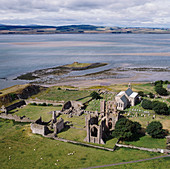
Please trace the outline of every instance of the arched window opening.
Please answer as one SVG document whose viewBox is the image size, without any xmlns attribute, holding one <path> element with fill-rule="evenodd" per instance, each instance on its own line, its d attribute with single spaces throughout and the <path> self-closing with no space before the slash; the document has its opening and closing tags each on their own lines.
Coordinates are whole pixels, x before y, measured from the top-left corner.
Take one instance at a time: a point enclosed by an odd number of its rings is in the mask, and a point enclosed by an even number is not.
<svg viewBox="0 0 170 169">
<path fill-rule="evenodd" d="M 91 136 L 96 137 L 97 137 L 97 133 L 98 131 L 96 127 L 93 127 L 91 130 Z"/>
</svg>

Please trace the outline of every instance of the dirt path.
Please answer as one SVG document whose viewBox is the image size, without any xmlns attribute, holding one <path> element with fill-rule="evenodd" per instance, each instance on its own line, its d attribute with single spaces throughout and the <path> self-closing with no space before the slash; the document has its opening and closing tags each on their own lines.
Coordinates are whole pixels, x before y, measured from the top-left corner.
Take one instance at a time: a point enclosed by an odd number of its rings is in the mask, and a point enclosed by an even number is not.
<svg viewBox="0 0 170 169">
<path fill-rule="evenodd" d="M 97 166 L 85 168 L 81 168 L 84 169 L 89 169 L 98 168 L 107 167 L 119 165 L 126 164 L 134 163 L 146 161 L 157 159 L 166 157 L 170 157 L 170 155 L 167 155 L 163 156 L 159 156 L 151 158 L 144 159 L 132 161 L 127 162 L 123 162 L 112 164 Z"/>
</svg>

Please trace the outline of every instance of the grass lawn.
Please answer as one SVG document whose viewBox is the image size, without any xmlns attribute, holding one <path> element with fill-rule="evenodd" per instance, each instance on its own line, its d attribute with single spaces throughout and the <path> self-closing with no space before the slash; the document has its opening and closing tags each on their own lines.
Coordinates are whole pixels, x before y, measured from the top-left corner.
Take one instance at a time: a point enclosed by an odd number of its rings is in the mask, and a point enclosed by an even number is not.
<svg viewBox="0 0 170 169">
<path fill-rule="evenodd" d="M 1 168 L 9 169 L 30 168 L 56 168 L 65 169 L 71 168 L 75 169 L 88 167 L 115 163 L 136 160 L 143 159 L 161 155 L 162 154 L 155 153 L 136 150 L 122 148 L 117 150 L 114 152 L 110 152 L 82 146 L 61 142 L 43 137 L 39 135 L 32 134 L 30 130 L 30 124 L 25 124 L 15 123 L 11 120 L 4 120 L 0 119 L 0 160 Z M 170 163 L 163 159 L 159 161 L 158 166 L 166 166 Z M 147 162 L 147 166 L 151 166 L 154 160 Z M 143 167 L 145 163 L 137 164 L 138 167 Z M 71 153 L 74 152 L 74 155 L 68 155 L 68 153 Z"/>
<path fill-rule="evenodd" d="M 101 99 L 95 100 L 95 99 L 88 103 L 88 106 L 86 108 L 87 111 L 99 111 L 100 113 L 100 101 L 103 100 L 107 101 L 112 100 L 114 100 L 114 96 L 116 95 L 113 94 L 102 94 L 101 97 Z"/>
<path fill-rule="evenodd" d="M 118 92 L 127 90 L 128 86 L 128 84 L 113 84 L 115 85 L 105 86 L 94 86 L 87 88 L 90 89 L 102 89 L 111 91 L 115 92 L 119 93 Z M 138 91 L 142 91 L 146 93 L 153 92 L 151 93 L 155 93 L 154 87 L 153 85 L 149 83 L 139 84 L 134 83 L 132 84 L 131 82 L 132 90 L 136 92 Z"/>
<path fill-rule="evenodd" d="M 51 118 L 52 116 L 53 115 L 48 112 L 54 111 L 61 110 L 61 107 L 44 106 L 36 106 L 29 105 L 25 106 L 25 107 L 21 109 L 17 109 L 19 110 L 13 114 L 15 114 L 19 116 L 21 116 L 26 115 L 24 116 L 28 117 L 33 120 L 37 120 L 41 115 L 43 121 L 49 121 Z M 11 110 L 11 113 L 15 111 L 14 109 L 12 112 Z"/>
<path fill-rule="evenodd" d="M 42 92 L 37 95 L 36 95 L 32 98 L 36 98 L 44 100 L 49 100 L 62 101 L 77 100 L 79 99 L 90 95 L 91 91 L 83 90 L 77 90 L 79 91 L 73 90 L 69 90 L 69 91 L 64 89 L 60 90 L 58 90 L 58 87 L 52 87 L 50 88 L 49 88 L 45 91 Z"/>
<path fill-rule="evenodd" d="M 84 128 L 85 124 L 85 115 L 79 116 L 74 116 L 71 118 L 68 117 L 68 115 L 63 114 L 58 117 L 59 119 L 60 117 L 64 119 L 64 121 L 68 121 L 72 124 L 73 124 L 74 127 L 80 128 Z"/>
<path fill-rule="evenodd" d="M 141 140 L 135 141 L 127 141 L 123 142 L 126 144 L 133 145 L 139 147 L 154 148 L 160 148 L 165 149 L 166 147 L 166 138 L 162 139 L 156 139 L 149 136 L 144 136 L 139 139 Z"/>
<path fill-rule="evenodd" d="M 170 158 L 168 157 L 164 158 L 163 158 L 147 161 L 141 162 L 129 164 L 122 165 L 109 167 L 107 168 L 110 169 L 169 169 L 170 163 Z M 105 169 L 108 167 L 106 167 L 102 168 Z"/>
</svg>

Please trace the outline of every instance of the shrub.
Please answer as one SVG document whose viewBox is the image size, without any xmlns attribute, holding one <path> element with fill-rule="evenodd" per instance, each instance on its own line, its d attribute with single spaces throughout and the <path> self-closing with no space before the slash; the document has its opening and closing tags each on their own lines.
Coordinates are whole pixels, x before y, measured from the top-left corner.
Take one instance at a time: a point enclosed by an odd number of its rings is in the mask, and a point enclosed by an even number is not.
<svg viewBox="0 0 170 169">
<path fill-rule="evenodd" d="M 138 94 L 139 96 L 144 97 L 146 96 L 143 91 L 139 91 Z"/>
<path fill-rule="evenodd" d="M 30 103 L 30 105 L 37 106 L 37 103 Z"/>
<path fill-rule="evenodd" d="M 144 99 L 141 104 L 141 106 L 145 109 L 152 109 L 152 102 L 150 100 Z"/>
<path fill-rule="evenodd" d="M 162 124 L 158 121 L 152 121 L 147 127 L 146 132 L 153 138 L 164 138 L 165 137 L 165 133 L 166 133 L 164 129 L 162 129 Z"/>
<path fill-rule="evenodd" d="M 151 93 L 148 94 L 150 98 L 154 98 L 155 97 L 153 93 L 149 92 Z"/>
<path fill-rule="evenodd" d="M 49 104 L 46 106 L 53 106 L 53 104 Z"/>
<path fill-rule="evenodd" d="M 43 103 L 42 106 L 47 106 L 47 104 L 45 103 Z"/>
</svg>

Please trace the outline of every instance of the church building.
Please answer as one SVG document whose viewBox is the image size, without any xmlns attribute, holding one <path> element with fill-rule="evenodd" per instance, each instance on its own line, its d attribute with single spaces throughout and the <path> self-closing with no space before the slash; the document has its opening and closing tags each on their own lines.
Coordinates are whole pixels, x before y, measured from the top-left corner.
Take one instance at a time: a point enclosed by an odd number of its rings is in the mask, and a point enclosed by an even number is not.
<svg viewBox="0 0 170 169">
<path fill-rule="evenodd" d="M 128 106 L 133 106 L 135 105 L 138 98 L 138 94 L 137 92 L 133 92 L 131 88 L 131 86 L 129 83 L 128 88 L 126 91 L 122 91 L 115 96 L 115 100 L 117 104 L 117 109 L 119 110 L 123 110 Z"/>
</svg>

